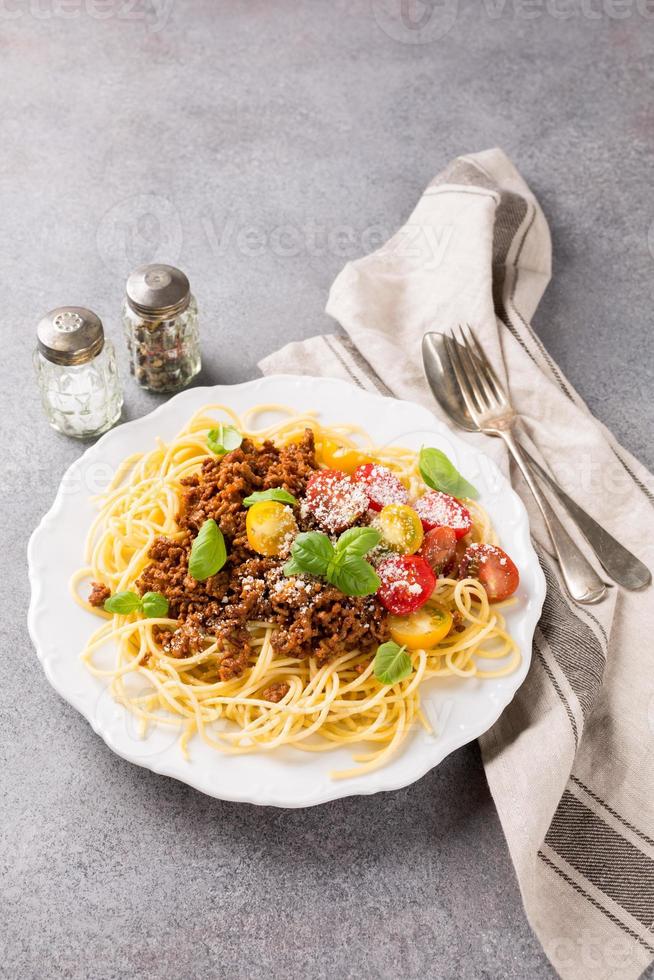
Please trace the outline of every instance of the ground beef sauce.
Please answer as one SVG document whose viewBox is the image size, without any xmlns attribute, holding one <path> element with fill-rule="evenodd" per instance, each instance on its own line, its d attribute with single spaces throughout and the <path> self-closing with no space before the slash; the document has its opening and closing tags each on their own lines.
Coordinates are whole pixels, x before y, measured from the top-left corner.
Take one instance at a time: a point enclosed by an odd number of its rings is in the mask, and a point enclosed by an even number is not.
<svg viewBox="0 0 654 980">
<path fill-rule="evenodd" d="M 157 638 L 169 655 L 185 659 L 200 650 L 205 635 L 216 636 L 224 653 L 220 669 L 222 681 L 241 675 L 249 662 L 250 648 L 247 622 L 264 621 L 275 625 L 271 641 L 277 655 L 302 659 L 313 657 L 320 666 L 340 654 L 357 649 L 372 656 L 378 645 L 389 638 L 387 613 L 374 596 L 360 597 L 346 596 L 330 584 L 308 577 L 288 578 L 282 573 L 286 558 L 261 557 L 249 547 L 246 531 L 246 513 L 242 500 L 254 491 L 282 487 L 299 499 L 304 495 L 308 479 L 317 469 L 312 431 L 307 428 L 301 441 L 279 449 L 268 440 L 258 447 L 245 438 L 239 448 L 221 457 L 207 457 L 199 472 L 184 480 L 183 500 L 177 519 L 179 533 L 173 538 L 158 537 L 149 551 L 150 561 L 137 583 L 140 592 L 155 591 L 163 593 L 169 601 L 169 614 L 183 623 L 174 633 L 158 629 Z M 201 583 L 188 575 L 188 561 L 191 544 L 205 520 L 214 518 L 226 539 L 228 560 L 219 573 Z M 293 508 L 301 531 L 314 528 L 315 523 L 301 508 Z M 283 698 L 282 684 L 269 692 L 268 701 Z"/>
<path fill-rule="evenodd" d="M 104 603 L 111 595 L 111 591 L 108 587 L 101 583 L 93 581 L 91 584 L 91 590 L 88 602 L 95 607 L 103 607 Z"/>
</svg>

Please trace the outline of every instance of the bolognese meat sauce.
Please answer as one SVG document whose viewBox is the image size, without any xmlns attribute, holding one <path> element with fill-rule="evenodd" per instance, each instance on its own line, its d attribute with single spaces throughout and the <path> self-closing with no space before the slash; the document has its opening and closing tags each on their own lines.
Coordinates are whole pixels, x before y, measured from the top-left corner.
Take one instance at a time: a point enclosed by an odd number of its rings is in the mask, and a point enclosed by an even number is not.
<svg viewBox="0 0 654 980">
<path fill-rule="evenodd" d="M 105 585 L 99 582 L 93 581 L 91 584 L 91 590 L 88 600 L 90 604 L 95 607 L 103 607 L 104 603 L 111 595 L 111 590 Z"/>
<path fill-rule="evenodd" d="M 224 653 L 219 670 L 222 681 L 239 676 L 247 668 L 252 650 L 247 623 L 259 620 L 273 624 L 272 645 L 278 655 L 302 659 L 313 657 L 320 666 L 337 655 L 357 649 L 371 654 L 390 637 L 387 613 L 373 596 L 348 596 L 327 582 L 301 576 L 287 578 L 283 572 L 284 558 L 258 556 L 248 544 L 244 498 L 257 491 L 281 487 L 297 498 L 305 497 L 308 483 L 318 470 L 312 430 L 306 429 L 301 441 L 279 448 L 267 440 L 259 447 L 245 438 L 239 448 L 221 457 L 207 457 L 199 472 L 182 481 L 184 488 L 178 520 L 179 533 L 172 537 L 158 537 L 147 554 L 151 561 L 136 584 L 141 592 L 161 592 L 169 601 L 169 615 L 182 623 L 166 637 L 160 634 L 166 653 L 184 659 L 201 649 L 204 635 L 216 637 Z M 222 570 L 204 581 L 196 581 L 187 570 L 192 542 L 206 520 L 214 519 L 225 537 L 229 557 Z M 300 531 L 315 528 L 315 516 L 303 508 L 293 508 Z"/>
</svg>

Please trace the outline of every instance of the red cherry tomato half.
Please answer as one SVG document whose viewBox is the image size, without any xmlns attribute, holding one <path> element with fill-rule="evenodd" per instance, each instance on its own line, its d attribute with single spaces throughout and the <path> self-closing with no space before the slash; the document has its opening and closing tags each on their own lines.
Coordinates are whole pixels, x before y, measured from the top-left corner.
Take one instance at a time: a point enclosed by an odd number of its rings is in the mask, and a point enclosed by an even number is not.
<svg viewBox="0 0 654 980">
<path fill-rule="evenodd" d="M 353 474 L 353 479 L 363 487 L 367 495 L 370 508 L 376 511 L 381 511 L 384 506 L 391 504 L 406 504 L 408 500 L 408 492 L 397 476 L 388 468 L 376 463 L 369 463 L 358 467 Z"/>
<path fill-rule="evenodd" d="M 459 578 L 471 577 L 478 579 L 484 587 L 490 602 L 502 601 L 510 596 L 517 590 L 519 583 L 519 571 L 510 557 L 501 548 L 492 545 L 475 543 L 466 548 L 459 570 Z"/>
<path fill-rule="evenodd" d="M 313 474 L 307 484 L 305 499 L 308 508 L 321 526 L 329 532 L 336 533 L 346 529 L 365 513 L 368 507 L 368 500 L 364 489 L 343 472 L 339 470 L 324 469 Z"/>
<path fill-rule="evenodd" d="M 436 585 L 436 576 L 426 560 L 418 555 L 395 555 L 380 562 L 376 569 L 382 583 L 376 594 L 383 606 L 390 612 L 396 615 L 405 615 L 418 609 L 428 601 Z"/>
<path fill-rule="evenodd" d="M 434 528 L 427 532 L 424 538 L 419 553 L 428 563 L 437 575 L 442 574 L 452 561 L 456 553 L 457 539 L 454 529 L 444 526 Z"/>
<path fill-rule="evenodd" d="M 415 502 L 414 508 L 420 517 L 426 532 L 436 527 L 448 527 L 452 529 L 458 539 L 464 536 L 471 530 L 472 522 L 470 514 L 466 507 L 455 498 L 445 493 L 434 490 L 429 490 Z"/>
</svg>

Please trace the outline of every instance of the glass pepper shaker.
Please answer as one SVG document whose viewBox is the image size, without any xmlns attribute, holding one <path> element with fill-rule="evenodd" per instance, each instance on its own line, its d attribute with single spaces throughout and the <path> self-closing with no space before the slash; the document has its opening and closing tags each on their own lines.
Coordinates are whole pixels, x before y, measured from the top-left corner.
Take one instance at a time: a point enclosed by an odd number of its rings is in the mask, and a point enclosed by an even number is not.
<svg viewBox="0 0 654 980">
<path fill-rule="evenodd" d="M 126 296 L 123 307 L 123 322 L 130 362 L 130 369 L 139 385 L 152 391 L 167 392 L 178 390 L 186 385 L 199 373 L 201 365 L 197 305 L 191 292 L 188 277 L 177 268 L 162 264 L 150 264 L 139 268 L 129 276 L 126 286 Z"/>
<path fill-rule="evenodd" d="M 102 323 L 98 316 L 87 308 L 68 306 L 52 310 L 42 318 L 37 327 L 37 345 L 32 358 L 39 385 L 44 410 L 51 426 L 63 434 L 80 438 L 96 436 L 114 425 L 119 419 L 123 401 L 113 344 L 105 338 Z"/>
</svg>

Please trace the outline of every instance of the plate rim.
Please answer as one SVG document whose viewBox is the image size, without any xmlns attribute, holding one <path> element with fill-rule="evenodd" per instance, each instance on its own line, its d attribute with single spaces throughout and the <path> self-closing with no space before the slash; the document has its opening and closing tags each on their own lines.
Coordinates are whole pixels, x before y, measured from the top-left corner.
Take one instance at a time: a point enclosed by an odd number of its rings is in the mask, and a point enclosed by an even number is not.
<svg viewBox="0 0 654 980">
<path fill-rule="evenodd" d="M 60 696 L 85 718 L 95 733 L 100 736 L 111 751 L 132 764 L 183 782 L 206 795 L 231 802 L 286 808 L 304 808 L 351 796 L 365 796 L 402 789 L 420 779 L 456 750 L 479 738 L 495 724 L 528 676 L 533 650 L 533 638 L 546 595 L 546 581 L 532 541 L 528 514 L 525 505 L 495 461 L 476 447 L 466 443 L 428 408 L 416 402 L 370 391 L 338 378 L 278 373 L 233 384 L 219 384 L 186 388 L 146 413 L 112 428 L 90 445 L 69 465 L 61 478 L 52 504 L 43 515 L 30 535 L 27 547 L 28 574 L 30 593 L 27 621 L 29 635 L 48 682 Z M 406 767 L 407 775 L 394 780 L 391 785 L 381 785 L 373 778 L 363 785 L 359 779 L 355 788 L 349 789 L 349 780 L 333 780 L 330 792 L 315 793 L 302 800 L 281 795 L 274 800 L 257 798 L 245 784 L 241 793 L 223 791 L 219 785 L 210 788 L 195 776 L 199 769 L 190 765 L 183 775 L 165 765 L 167 753 L 161 753 L 160 760 L 140 758 L 119 747 L 112 741 L 110 728 L 89 710 L 81 698 L 59 681 L 53 670 L 37 622 L 39 612 L 43 604 L 43 588 L 39 577 L 35 553 L 39 540 L 63 506 L 65 485 L 90 456 L 107 444 L 123 437 L 126 429 L 134 432 L 146 423 L 171 410 L 171 405 L 189 396 L 206 395 L 206 403 L 216 399 L 216 392 L 255 390 L 267 384 L 284 382 L 330 385 L 342 388 L 348 392 L 393 404 L 401 403 L 429 415 L 434 429 L 483 460 L 489 471 L 499 477 L 503 489 L 510 493 L 518 507 L 521 527 L 529 552 L 530 564 L 535 572 L 536 591 L 529 597 L 533 607 L 527 635 L 530 648 L 521 653 L 526 664 L 522 679 L 501 698 L 496 701 L 496 711 L 482 730 L 452 746 L 439 758 L 431 760 L 426 752 L 424 764 L 416 768 Z M 385 771 L 381 768 L 368 775 L 377 777 Z"/>
</svg>

